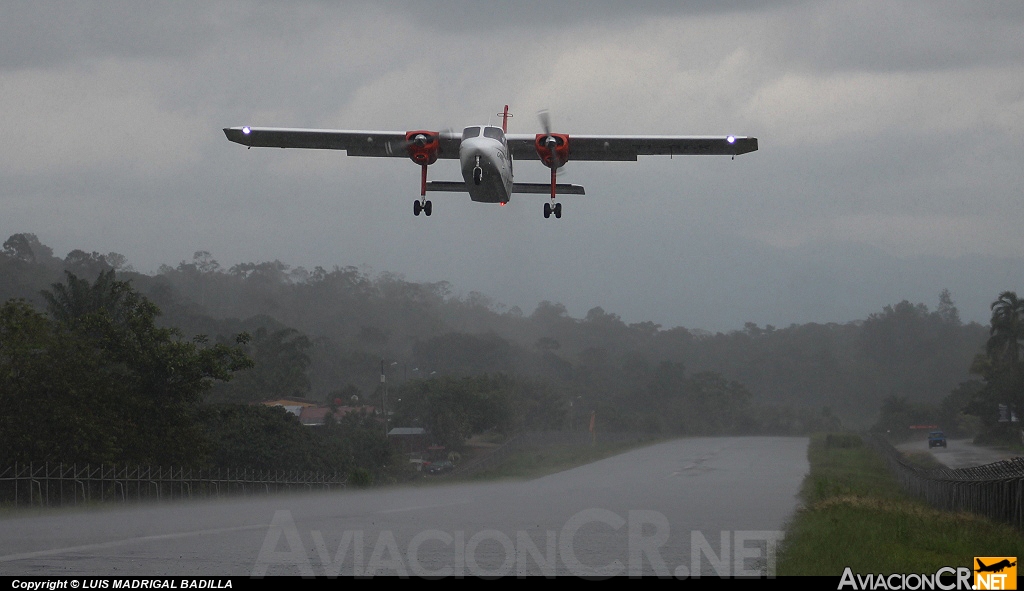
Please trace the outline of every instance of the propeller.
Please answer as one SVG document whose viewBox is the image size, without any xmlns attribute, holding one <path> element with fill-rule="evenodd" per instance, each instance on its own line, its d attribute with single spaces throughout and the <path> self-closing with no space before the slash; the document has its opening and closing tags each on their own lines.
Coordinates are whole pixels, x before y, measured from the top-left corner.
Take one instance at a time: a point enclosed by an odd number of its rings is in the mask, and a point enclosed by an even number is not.
<svg viewBox="0 0 1024 591">
<path fill-rule="evenodd" d="M 427 184 L 427 167 L 438 159 L 441 138 L 451 134 L 449 130 L 439 132 L 423 130 L 406 132 L 406 138 L 400 143 L 401 149 L 406 150 L 413 161 L 421 166 L 421 198 L 425 199 Z"/>
<path fill-rule="evenodd" d="M 394 140 L 390 142 L 391 149 L 396 152 L 408 149 L 413 146 L 422 147 L 429 143 L 434 139 L 441 140 L 442 138 L 447 139 L 455 135 L 455 130 L 449 126 L 436 131 L 432 131 L 427 129 L 416 130 L 413 135 L 401 140 Z"/>
<path fill-rule="evenodd" d="M 551 128 L 550 115 L 549 110 L 545 109 L 538 112 L 538 116 L 544 133 L 546 135 L 545 144 L 549 151 L 552 159 L 553 169 L 558 167 L 560 164 L 558 161 L 558 156 L 555 150 L 557 146 L 557 139 L 552 135 Z"/>
</svg>

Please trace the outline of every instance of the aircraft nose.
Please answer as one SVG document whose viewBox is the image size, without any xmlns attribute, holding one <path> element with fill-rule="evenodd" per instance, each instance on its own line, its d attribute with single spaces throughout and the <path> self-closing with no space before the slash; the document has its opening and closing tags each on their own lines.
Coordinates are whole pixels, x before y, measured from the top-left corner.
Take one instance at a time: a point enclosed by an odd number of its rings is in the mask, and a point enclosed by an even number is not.
<svg viewBox="0 0 1024 591">
<path fill-rule="evenodd" d="M 464 164 L 471 161 L 475 161 L 476 158 L 485 154 L 478 141 L 464 141 L 460 147 L 460 159 Z"/>
</svg>

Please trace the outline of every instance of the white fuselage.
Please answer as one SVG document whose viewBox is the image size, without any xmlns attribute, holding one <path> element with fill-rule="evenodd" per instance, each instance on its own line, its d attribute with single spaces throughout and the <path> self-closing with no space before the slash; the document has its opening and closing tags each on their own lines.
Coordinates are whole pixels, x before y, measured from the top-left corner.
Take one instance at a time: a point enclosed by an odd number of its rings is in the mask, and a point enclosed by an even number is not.
<svg viewBox="0 0 1024 591">
<path fill-rule="evenodd" d="M 504 203 L 509 201 L 513 183 L 513 170 L 512 157 L 501 128 L 488 126 L 474 126 L 465 128 L 459 150 L 460 165 L 467 189 L 473 201 L 493 203 Z"/>
</svg>

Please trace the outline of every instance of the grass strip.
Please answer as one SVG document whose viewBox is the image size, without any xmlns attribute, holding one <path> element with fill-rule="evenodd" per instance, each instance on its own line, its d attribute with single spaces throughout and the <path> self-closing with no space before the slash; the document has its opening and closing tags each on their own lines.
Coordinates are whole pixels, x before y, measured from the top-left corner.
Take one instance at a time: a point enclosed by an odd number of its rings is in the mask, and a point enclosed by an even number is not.
<svg viewBox="0 0 1024 591">
<path fill-rule="evenodd" d="M 804 505 L 790 523 L 780 551 L 777 574 L 839 576 L 847 566 L 855 573 L 933 573 L 943 566 L 972 566 L 974 556 L 1024 556 L 1024 536 L 1013 528 L 970 513 L 955 513 L 937 510 L 903 493 L 882 458 L 855 435 L 821 435 L 812 436 L 808 452 L 810 471 L 804 482 L 801 494 Z"/>
<path fill-rule="evenodd" d="M 594 445 L 554 445 L 525 448 L 512 454 L 493 468 L 479 471 L 465 477 L 468 481 L 503 479 L 531 479 L 563 471 L 626 452 L 630 450 L 655 444 L 661 440 L 646 440 L 615 443 L 598 443 Z"/>
</svg>

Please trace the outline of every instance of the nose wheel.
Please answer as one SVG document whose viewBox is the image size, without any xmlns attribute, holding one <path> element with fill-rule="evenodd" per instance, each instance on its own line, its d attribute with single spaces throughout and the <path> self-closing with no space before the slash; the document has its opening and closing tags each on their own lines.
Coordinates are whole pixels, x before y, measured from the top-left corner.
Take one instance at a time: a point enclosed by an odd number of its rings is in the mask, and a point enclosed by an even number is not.
<svg viewBox="0 0 1024 591">
<path fill-rule="evenodd" d="M 422 202 L 419 200 L 414 201 L 414 215 L 418 217 L 422 211 L 428 218 L 431 214 L 432 206 L 431 200 L 426 200 Z"/>
<path fill-rule="evenodd" d="M 552 204 L 548 203 L 544 203 L 544 217 L 549 218 L 553 214 L 557 220 L 561 218 L 561 203 L 556 203 Z"/>
</svg>

